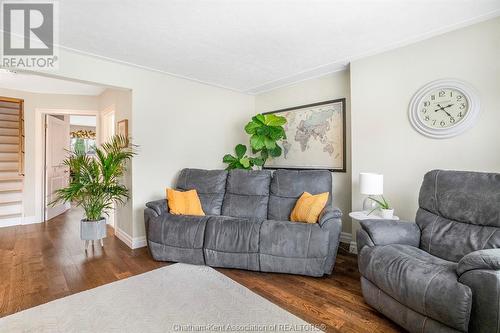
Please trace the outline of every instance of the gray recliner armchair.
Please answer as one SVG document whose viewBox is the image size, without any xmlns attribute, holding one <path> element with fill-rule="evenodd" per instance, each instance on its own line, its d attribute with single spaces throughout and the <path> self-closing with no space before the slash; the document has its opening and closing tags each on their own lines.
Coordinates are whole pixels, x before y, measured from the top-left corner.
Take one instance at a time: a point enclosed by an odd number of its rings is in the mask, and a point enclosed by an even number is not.
<svg viewBox="0 0 500 333">
<path fill-rule="evenodd" d="M 426 174 L 420 192 L 416 223 L 381 220 L 368 220 L 361 222 L 362 229 L 357 232 L 357 242 L 363 295 L 367 303 L 411 332 L 500 332 L 500 174 L 435 170 Z"/>
<path fill-rule="evenodd" d="M 148 244 L 150 252 L 155 260 L 180 262 L 218 267 L 236 268 L 258 271 L 287 273 L 317 276 L 332 273 L 340 238 L 342 213 L 331 205 L 332 176 L 330 171 L 308 171 L 278 170 L 273 173 L 267 170 L 252 171 L 238 170 L 215 170 L 183 169 L 180 174 L 176 185 L 179 190 L 196 189 L 206 216 L 171 215 L 168 211 L 167 201 L 163 199 L 147 203 L 144 211 Z M 313 194 L 329 192 L 330 198 L 317 223 L 312 224 L 289 221 L 290 214 L 297 200 L 305 191 Z"/>
</svg>

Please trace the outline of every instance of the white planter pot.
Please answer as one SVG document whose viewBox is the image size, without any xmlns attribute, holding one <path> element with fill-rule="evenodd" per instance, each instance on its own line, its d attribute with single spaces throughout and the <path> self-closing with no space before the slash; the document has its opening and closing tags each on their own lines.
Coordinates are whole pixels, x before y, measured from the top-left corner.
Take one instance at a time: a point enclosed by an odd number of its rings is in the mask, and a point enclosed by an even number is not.
<svg viewBox="0 0 500 333">
<path fill-rule="evenodd" d="M 82 219 L 80 223 L 80 231 L 81 239 L 87 241 L 91 241 L 98 240 L 102 239 L 106 237 L 106 218 L 102 218 L 97 221 L 89 221 Z"/>
<path fill-rule="evenodd" d="M 380 216 L 384 219 L 392 219 L 394 215 L 394 209 L 380 209 Z"/>
</svg>

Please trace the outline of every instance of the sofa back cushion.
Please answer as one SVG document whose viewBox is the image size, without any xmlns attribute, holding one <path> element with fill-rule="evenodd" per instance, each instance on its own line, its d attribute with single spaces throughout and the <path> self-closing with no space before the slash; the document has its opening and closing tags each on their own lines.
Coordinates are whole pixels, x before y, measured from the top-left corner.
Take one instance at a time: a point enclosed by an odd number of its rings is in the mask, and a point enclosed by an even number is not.
<svg viewBox="0 0 500 333">
<path fill-rule="evenodd" d="M 227 171 L 223 170 L 212 170 L 190 169 L 182 169 L 177 182 L 177 188 L 184 191 L 194 189 L 197 191 L 203 210 L 206 215 L 220 215 L 225 191 L 227 175 Z"/>
<path fill-rule="evenodd" d="M 331 205 L 332 199 L 332 176 L 330 171 L 324 170 L 287 170 L 281 169 L 275 171 L 271 182 L 269 204 L 268 215 L 268 219 L 286 221 L 290 219 L 290 215 L 299 197 L 305 192 L 312 194 L 316 194 L 328 192 L 329 196 L 327 206 Z"/>
<path fill-rule="evenodd" d="M 421 239 L 420 248 L 438 257 L 448 260 L 457 262 L 465 255 L 476 250 L 500 247 L 500 174 L 458 171 L 433 170 L 426 174 L 419 195 L 419 209 L 417 213 L 416 222 L 421 230 Z"/>
<path fill-rule="evenodd" d="M 271 179 L 271 172 L 266 170 L 258 170 L 250 171 L 237 169 L 229 171 L 226 187 L 226 193 L 224 197 L 224 202 L 222 208 L 222 215 L 236 217 L 252 217 L 265 219 L 267 215 L 269 196 L 269 190 Z"/>
</svg>

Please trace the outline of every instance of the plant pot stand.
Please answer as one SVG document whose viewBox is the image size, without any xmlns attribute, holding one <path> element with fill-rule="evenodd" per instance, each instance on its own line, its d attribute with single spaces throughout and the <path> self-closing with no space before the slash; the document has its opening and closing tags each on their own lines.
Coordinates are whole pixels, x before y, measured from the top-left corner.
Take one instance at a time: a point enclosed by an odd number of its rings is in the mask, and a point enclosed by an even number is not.
<svg viewBox="0 0 500 333">
<path fill-rule="evenodd" d="M 97 221 L 91 221 L 81 220 L 80 225 L 80 232 L 81 238 L 84 242 L 84 248 L 86 252 L 90 243 L 91 241 L 94 247 L 94 242 L 99 239 L 101 247 L 104 247 L 103 240 L 106 236 L 106 220 L 107 219 L 103 218 Z"/>
</svg>

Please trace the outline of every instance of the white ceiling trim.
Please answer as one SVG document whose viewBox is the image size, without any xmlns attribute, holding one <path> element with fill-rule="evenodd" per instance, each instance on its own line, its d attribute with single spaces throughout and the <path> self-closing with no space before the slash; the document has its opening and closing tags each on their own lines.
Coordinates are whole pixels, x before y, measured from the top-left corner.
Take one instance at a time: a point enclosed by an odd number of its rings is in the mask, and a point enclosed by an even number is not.
<svg viewBox="0 0 500 333">
<path fill-rule="evenodd" d="M 344 60 L 326 64 L 275 80 L 266 83 L 249 89 L 241 90 L 218 84 L 154 68 L 92 53 L 60 45 L 58 46 L 62 49 L 75 54 L 83 55 L 102 60 L 120 64 L 175 77 L 232 91 L 251 95 L 255 95 L 263 93 L 279 88 L 295 84 L 307 80 L 323 76 L 344 70 L 346 70 L 351 62 L 406 46 L 437 36 L 475 24 L 489 20 L 500 16 L 500 10 L 495 10 L 488 13 L 434 30 L 409 39 L 401 40 L 390 45 L 356 55 Z"/>
</svg>

